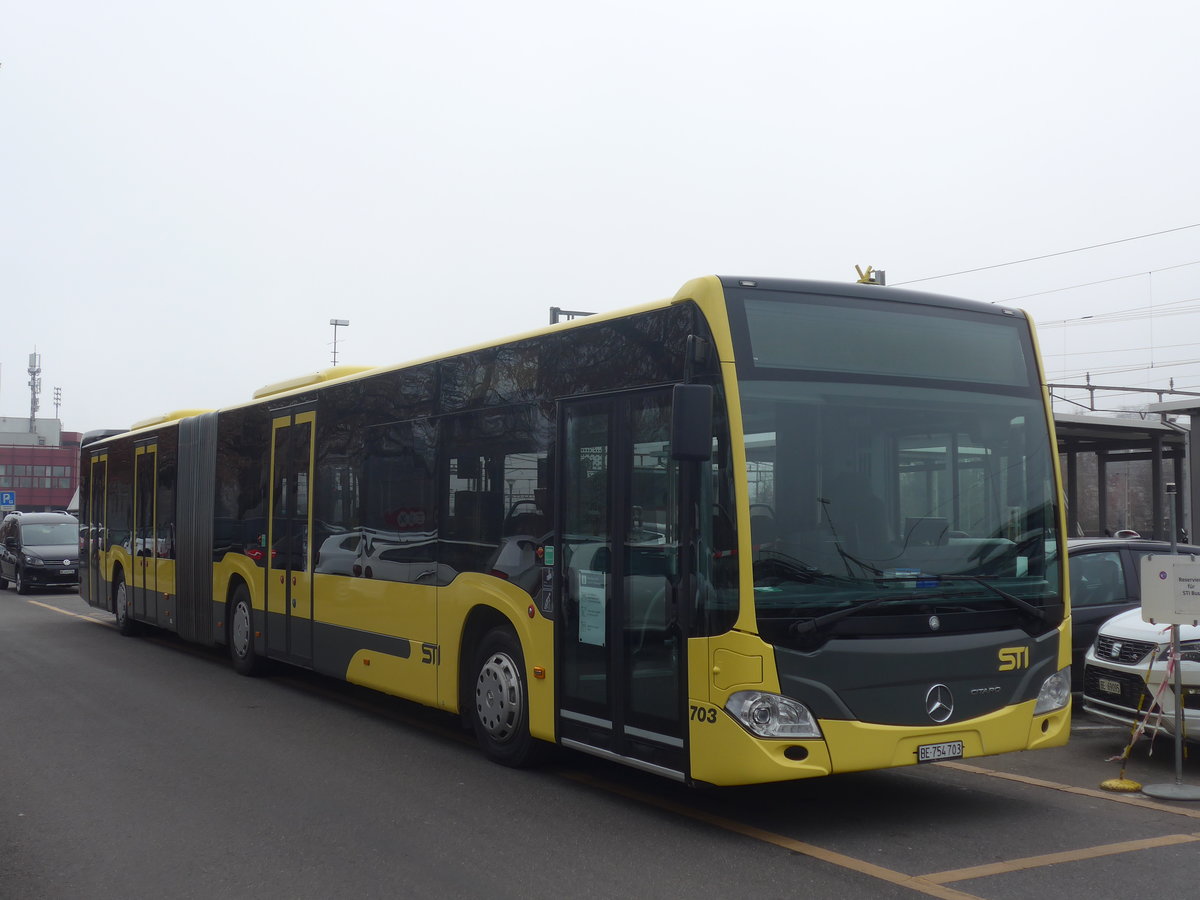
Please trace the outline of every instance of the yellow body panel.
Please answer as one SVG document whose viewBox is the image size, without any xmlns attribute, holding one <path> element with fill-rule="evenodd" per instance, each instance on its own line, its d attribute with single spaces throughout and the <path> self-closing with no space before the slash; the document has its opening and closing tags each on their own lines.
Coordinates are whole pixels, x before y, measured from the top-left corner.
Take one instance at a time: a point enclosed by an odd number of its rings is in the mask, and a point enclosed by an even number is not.
<svg viewBox="0 0 1200 900">
<path fill-rule="evenodd" d="M 359 650 L 348 664 L 345 676 L 347 681 L 428 705 L 437 705 L 437 667 L 421 653 L 419 645 L 413 645 L 413 652 L 407 658 L 370 650 Z"/>
<path fill-rule="evenodd" d="M 819 720 L 824 740 L 763 739 L 753 736 L 723 711 L 730 694 L 742 690 L 780 691 L 771 647 L 753 634 L 728 633 L 713 638 L 689 640 L 690 666 L 689 706 L 700 707 L 707 715 L 690 710 L 690 728 L 692 775 L 696 780 L 725 785 L 759 783 L 917 764 L 916 749 L 919 745 L 963 740 L 965 758 L 1066 744 L 1069 735 L 1070 707 L 1045 715 L 1033 716 L 1033 699 L 960 724 L 940 726 L 889 726 L 842 720 Z"/>
<path fill-rule="evenodd" d="M 437 587 L 334 575 L 318 574 L 314 576 L 315 582 L 314 621 L 346 628 L 404 638 L 416 642 L 437 643 L 438 633 Z"/>
<path fill-rule="evenodd" d="M 734 631 L 703 640 L 689 641 L 689 651 L 707 661 L 706 669 L 694 673 L 692 697 L 707 683 L 707 699 L 715 705 L 723 706 L 733 692 L 745 690 L 758 690 L 778 693 L 779 687 L 773 648 L 755 634 Z M 703 654 L 696 654 L 696 648 L 707 645 Z"/>
<path fill-rule="evenodd" d="M 826 775 L 832 771 L 825 741 L 818 740 L 764 740 L 752 736 L 723 711 L 717 711 L 713 722 L 690 716 L 689 735 L 691 743 L 691 775 L 694 780 L 719 785 L 737 785 L 801 779 Z M 784 756 L 786 750 L 803 746 L 807 752 L 806 759 L 794 760 Z"/>
<path fill-rule="evenodd" d="M 740 690 L 779 691 L 772 649 L 756 635 L 737 632 L 730 632 L 716 637 L 689 639 L 689 739 L 691 750 L 691 773 L 694 780 L 721 785 L 749 784 L 815 777 L 830 773 L 829 755 L 824 740 L 764 740 L 753 736 L 725 713 L 723 707 L 730 694 Z M 804 759 L 789 759 L 784 752 L 801 745 L 808 752 Z"/>
<path fill-rule="evenodd" d="M 546 740 L 555 739 L 554 648 L 554 624 L 541 615 L 529 594 L 500 579 L 476 573 L 463 573 L 447 586 L 438 588 L 439 630 L 441 657 L 439 672 L 439 706 L 450 711 L 458 711 L 457 681 L 463 636 L 469 616 L 476 607 L 483 605 L 499 611 L 514 629 L 523 650 L 528 693 L 530 730 L 533 736 Z M 534 668 L 540 668 L 545 677 L 535 677 Z"/>
<path fill-rule="evenodd" d="M 821 720 L 820 725 L 828 743 L 832 748 L 832 773 L 851 772 L 917 764 L 916 753 L 919 745 L 961 740 L 964 744 L 964 759 L 1038 747 L 1051 747 L 1065 744 L 1069 735 L 1070 707 L 1042 716 L 1033 717 L 1035 701 L 1030 700 L 966 722 L 925 728 L 878 725 L 842 720 Z"/>
<path fill-rule="evenodd" d="M 164 559 L 160 558 L 155 561 L 157 590 L 160 595 L 174 597 L 177 592 L 176 581 L 176 561 L 172 559 Z"/>
<path fill-rule="evenodd" d="M 106 552 L 101 553 L 101 568 L 106 582 L 113 583 L 116 571 L 120 569 L 123 574 L 127 587 L 130 585 L 133 571 L 133 556 L 123 547 L 113 546 Z"/>
<path fill-rule="evenodd" d="M 264 569 L 257 565 L 248 557 L 240 553 L 227 553 L 214 565 L 213 578 L 213 603 L 224 604 L 231 595 L 230 583 L 238 578 L 248 586 L 253 608 L 260 611 L 264 609 L 264 601 L 262 591 Z"/>
<path fill-rule="evenodd" d="M 356 631 L 406 639 L 412 643 L 412 653 L 406 658 L 361 650 L 350 663 L 345 674 L 347 680 L 430 705 L 439 705 L 438 661 L 431 651 L 423 654 L 421 645 L 438 646 L 438 587 L 319 574 L 315 576 L 314 624 L 325 624 Z M 440 661 L 443 666 L 447 660 L 442 656 Z"/>
<path fill-rule="evenodd" d="M 1033 326 L 1032 318 L 1027 315 L 1037 371 L 1042 393 L 1051 446 L 1055 494 L 1058 499 L 1058 517 L 1057 526 L 1063 551 L 1060 555 L 1059 575 L 1060 579 L 1059 590 L 1065 606 L 1064 621 L 1060 630 L 1061 637 L 1059 649 L 1059 670 L 1072 664 L 1072 629 L 1069 587 L 1068 559 L 1065 551 L 1068 532 L 1066 505 L 1063 493 L 1060 456 L 1057 451 L 1058 445 L 1052 407 L 1036 330 Z"/>
</svg>

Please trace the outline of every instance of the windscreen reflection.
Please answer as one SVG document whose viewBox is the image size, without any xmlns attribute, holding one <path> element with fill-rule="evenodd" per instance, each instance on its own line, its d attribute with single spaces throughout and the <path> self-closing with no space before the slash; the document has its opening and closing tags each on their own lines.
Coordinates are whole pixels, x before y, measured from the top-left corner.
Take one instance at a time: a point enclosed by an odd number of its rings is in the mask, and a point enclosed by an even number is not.
<svg viewBox="0 0 1200 900">
<path fill-rule="evenodd" d="M 745 381 L 741 384 L 752 531 L 754 588 L 760 619 L 813 618 L 862 607 L 865 601 L 881 615 L 887 607 L 952 601 L 957 609 L 1007 608 L 1041 621 L 1044 603 L 1056 600 L 1056 588 L 1046 580 L 1047 557 L 1055 543 L 1050 446 L 1042 408 L 1036 399 L 1000 392 L 979 392 L 890 384 L 790 381 Z M 1061 607 L 1047 618 L 1061 620 Z"/>
</svg>

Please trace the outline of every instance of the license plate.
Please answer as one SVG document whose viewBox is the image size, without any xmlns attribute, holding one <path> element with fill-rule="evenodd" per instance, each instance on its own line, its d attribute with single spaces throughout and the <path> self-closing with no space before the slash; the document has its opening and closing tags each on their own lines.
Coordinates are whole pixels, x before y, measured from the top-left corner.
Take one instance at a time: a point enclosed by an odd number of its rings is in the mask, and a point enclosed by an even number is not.
<svg viewBox="0 0 1200 900">
<path fill-rule="evenodd" d="M 1122 694 L 1122 686 L 1120 682 L 1116 680 L 1105 678 L 1097 678 L 1097 688 L 1101 691 L 1112 694 Z"/>
<path fill-rule="evenodd" d="M 964 745 L 962 741 L 951 741 L 942 743 L 918 746 L 917 752 L 918 762 L 923 763 L 962 758 L 964 754 Z"/>
<path fill-rule="evenodd" d="M 60 569 L 58 574 L 65 575 L 70 575 L 74 574 L 74 570 L 70 569 Z"/>
</svg>

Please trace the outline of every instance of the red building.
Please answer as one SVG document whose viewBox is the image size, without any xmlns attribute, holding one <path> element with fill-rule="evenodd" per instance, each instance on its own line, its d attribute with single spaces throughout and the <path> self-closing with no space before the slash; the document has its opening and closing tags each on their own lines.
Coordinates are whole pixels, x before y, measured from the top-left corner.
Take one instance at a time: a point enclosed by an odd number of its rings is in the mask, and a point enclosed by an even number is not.
<svg viewBox="0 0 1200 900">
<path fill-rule="evenodd" d="M 54 419 L 35 419 L 35 431 L 29 431 L 29 419 L 0 418 L 0 494 L 10 492 L 15 493 L 13 508 L 24 512 L 66 510 L 72 502 L 78 485 L 78 467 L 81 433 L 61 431 L 61 421 Z"/>
</svg>

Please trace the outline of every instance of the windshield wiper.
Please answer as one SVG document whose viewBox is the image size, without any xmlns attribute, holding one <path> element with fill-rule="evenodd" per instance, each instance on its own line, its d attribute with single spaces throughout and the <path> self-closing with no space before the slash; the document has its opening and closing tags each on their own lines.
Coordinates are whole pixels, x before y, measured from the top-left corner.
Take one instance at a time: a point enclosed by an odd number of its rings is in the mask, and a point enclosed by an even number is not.
<svg viewBox="0 0 1200 900">
<path fill-rule="evenodd" d="M 1045 609 L 1026 600 L 1001 589 L 985 580 L 982 576 L 970 575 L 941 575 L 936 577 L 942 581 L 969 581 L 977 584 L 1042 621 L 1047 621 L 1048 615 Z"/>
<path fill-rule="evenodd" d="M 756 582 L 761 578 L 768 577 L 786 578 L 804 583 L 810 583 L 817 579 L 841 584 L 848 580 L 844 577 L 823 571 L 795 558 L 784 555 L 771 554 L 753 562 L 754 577 Z M 771 572 L 774 568 L 778 572 Z"/>
<path fill-rule="evenodd" d="M 800 635 L 808 634 L 869 609 L 876 607 L 888 601 L 908 601 L 922 599 L 946 599 L 946 594 L 933 590 L 926 590 L 902 594 L 890 595 L 884 594 L 863 602 L 813 618 L 799 620 L 792 624 L 789 629 L 793 634 Z M 1042 621 L 1048 621 L 1048 613 L 1042 608 L 987 582 L 983 577 L 970 575 L 941 575 L 936 577 L 939 582 L 967 581 L 975 583 Z"/>
<path fill-rule="evenodd" d="M 802 619 L 795 622 L 788 628 L 793 634 L 802 635 L 816 631 L 836 622 L 890 601 L 908 601 L 920 599 L 932 599 L 942 596 L 935 592 L 923 591 L 892 595 L 883 594 L 857 604 L 813 618 Z"/>
</svg>

